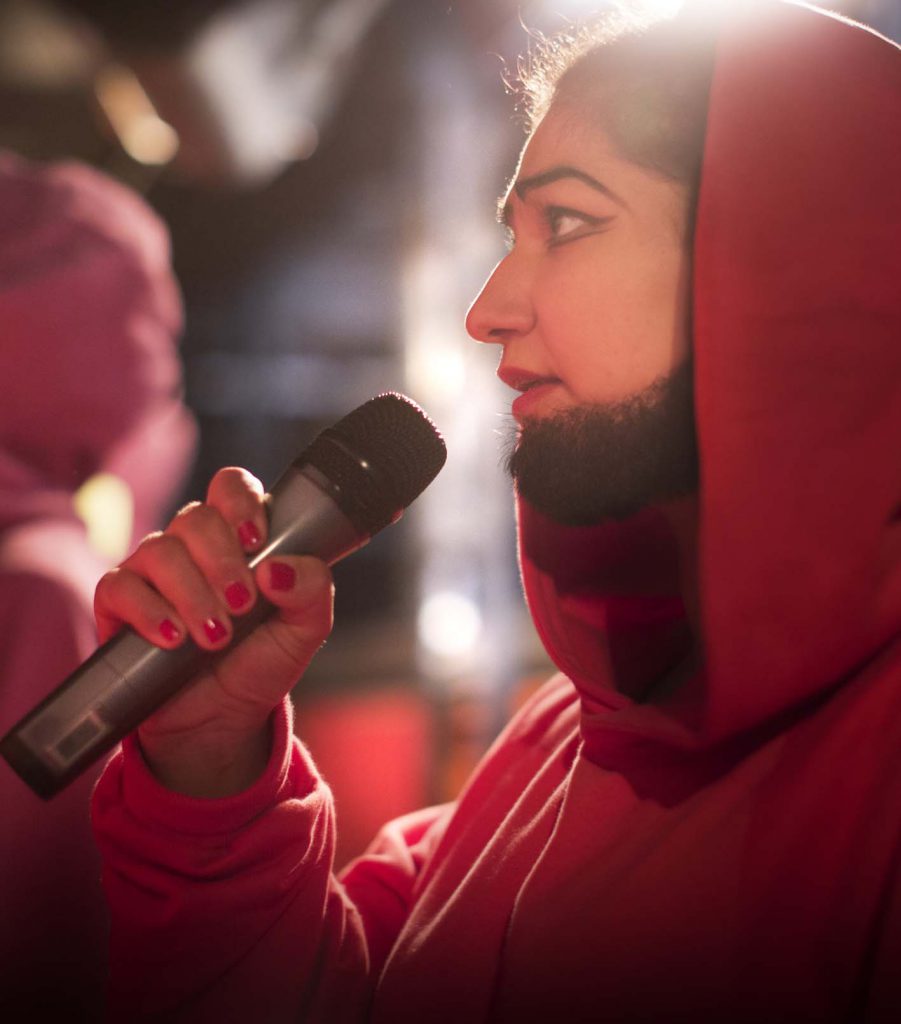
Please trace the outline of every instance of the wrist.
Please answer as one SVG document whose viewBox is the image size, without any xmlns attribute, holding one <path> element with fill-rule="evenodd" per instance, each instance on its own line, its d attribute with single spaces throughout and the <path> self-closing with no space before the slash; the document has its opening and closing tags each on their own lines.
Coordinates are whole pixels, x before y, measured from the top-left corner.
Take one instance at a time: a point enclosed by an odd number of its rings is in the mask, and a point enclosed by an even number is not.
<svg viewBox="0 0 901 1024">
<path fill-rule="evenodd" d="M 224 729 L 194 730 L 188 735 L 170 734 L 162 735 L 137 731 L 138 747 L 150 771 L 160 784 L 172 791 L 192 798 L 217 799 L 236 795 L 252 786 L 264 773 L 271 753 L 272 739 L 271 724 L 268 720 L 258 727 L 244 730 Z"/>
</svg>

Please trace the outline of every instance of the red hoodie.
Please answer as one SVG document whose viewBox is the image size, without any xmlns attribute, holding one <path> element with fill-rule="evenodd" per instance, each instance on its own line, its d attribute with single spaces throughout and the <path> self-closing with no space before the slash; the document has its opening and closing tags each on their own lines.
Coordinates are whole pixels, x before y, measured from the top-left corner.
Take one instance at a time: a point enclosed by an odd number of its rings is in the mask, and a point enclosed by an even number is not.
<svg viewBox="0 0 901 1024">
<path fill-rule="evenodd" d="M 91 603 L 94 587 L 111 562 L 92 546 L 72 502 L 77 489 L 94 473 L 104 470 L 128 481 L 134 501 L 136 537 L 156 526 L 180 481 L 194 447 L 194 425 L 178 396 L 181 370 L 175 339 L 181 328 L 181 305 L 169 264 L 169 243 L 163 225 L 137 196 L 105 176 L 80 164 L 35 164 L 3 152 L 0 161 L 0 451 L 0 732 L 4 733 L 91 653 L 97 642 Z M 92 838 L 87 804 L 98 772 L 91 772 L 46 805 L 4 763 L 0 763 L 0 1020 L 96 1021 L 103 1004 L 108 937 L 98 854 Z"/>
<path fill-rule="evenodd" d="M 529 609 L 560 671 L 501 734 L 457 802 L 392 823 L 338 881 L 330 872 L 334 830 L 330 794 L 290 731 L 287 707 L 277 719 L 270 769 L 252 789 L 224 801 L 197 801 L 165 792 L 150 776 L 132 742 L 112 761 L 96 793 L 95 816 L 113 917 L 114 1017 L 197 1021 L 522 1022 L 526 1021 L 885 1022 L 901 1020 L 901 367 L 901 53 L 875 34 L 803 5 L 756 5 L 726 21 L 718 38 L 696 235 L 694 341 L 701 479 L 698 571 L 705 667 L 687 683 L 639 704 L 616 691 L 616 665 L 655 655 L 681 625 L 681 603 L 667 588 L 668 551 L 653 514 L 598 528 L 558 527 L 519 504 L 521 565 Z M 657 597 L 611 593 L 600 584 L 614 559 L 638 575 L 659 574 Z"/>
</svg>

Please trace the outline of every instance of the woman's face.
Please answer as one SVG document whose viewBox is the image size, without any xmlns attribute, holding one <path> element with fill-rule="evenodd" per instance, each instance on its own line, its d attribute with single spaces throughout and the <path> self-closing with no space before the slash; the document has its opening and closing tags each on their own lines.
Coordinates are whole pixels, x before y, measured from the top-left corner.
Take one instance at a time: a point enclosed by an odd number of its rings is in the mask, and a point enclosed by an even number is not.
<svg viewBox="0 0 901 1024">
<path fill-rule="evenodd" d="M 503 351 L 497 375 L 521 394 L 512 407 L 518 423 L 572 408 L 621 402 L 642 391 L 686 361 L 690 351 L 689 322 L 691 257 L 687 245 L 688 189 L 622 158 L 598 127 L 566 106 L 553 105 L 524 149 L 515 179 L 504 200 L 504 219 L 510 233 L 510 251 L 497 266 L 469 311 L 466 327 L 475 340 L 500 343 Z"/>
</svg>

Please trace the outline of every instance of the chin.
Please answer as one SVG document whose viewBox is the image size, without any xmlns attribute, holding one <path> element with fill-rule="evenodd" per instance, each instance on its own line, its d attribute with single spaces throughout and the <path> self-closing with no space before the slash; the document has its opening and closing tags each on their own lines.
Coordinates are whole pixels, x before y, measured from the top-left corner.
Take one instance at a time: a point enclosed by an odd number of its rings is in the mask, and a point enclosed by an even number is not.
<svg viewBox="0 0 901 1024">
<path fill-rule="evenodd" d="M 507 454 L 507 467 L 522 497 L 538 511 L 566 525 L 586 525 L 627 518 L 640 510 L 691 494 L 698 485 L 698 456 L 693 414 L 691 366 L 687 364 L 624 402 L 607 405 L 562 405 L 536 400 L 523 418 Z M 522 398 L 528 398 L 535 389 L 529 389 Z"/>
</svg>

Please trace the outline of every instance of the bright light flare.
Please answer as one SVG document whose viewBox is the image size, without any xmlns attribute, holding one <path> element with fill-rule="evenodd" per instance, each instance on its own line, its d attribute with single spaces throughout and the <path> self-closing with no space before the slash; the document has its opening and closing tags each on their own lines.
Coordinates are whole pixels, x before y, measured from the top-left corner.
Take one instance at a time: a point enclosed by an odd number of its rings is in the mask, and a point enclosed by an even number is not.
<svg viewBox="0 0 901 1024">
<path fill-rule="evenodd" d="M 669 17 L 677 13 L 683 5 L 683 0 L 644 0 L 640 5 L 641 10 L 646 10 L 648 14 L 654 17 Z"/>
<path fill-rule="evenodd" d="M 467 597 L 451 591 L 441 591 L 428 596 L 421 606 L 418 617 L 418 634 L 423 647 L 431 653 L 446 658 L 461 658 L 473 652 L 482 630 L 482 616 L 476 604 Z"/>
<path fill-rule="evenodd" d="M 653 18 L 673 16 L 683 5 L 685 0 L 624 0 L 604 3 L 599 0 L 545 0 L 545 9 L 551 14 L 577 19 L 594 15 L 618 8 L 636 12 Z"/>
</svg>

